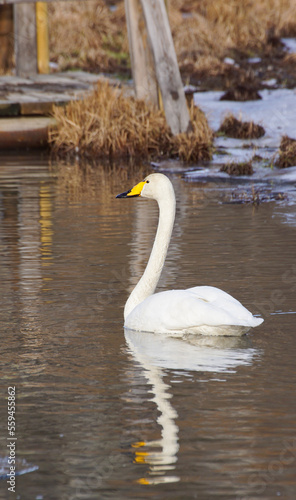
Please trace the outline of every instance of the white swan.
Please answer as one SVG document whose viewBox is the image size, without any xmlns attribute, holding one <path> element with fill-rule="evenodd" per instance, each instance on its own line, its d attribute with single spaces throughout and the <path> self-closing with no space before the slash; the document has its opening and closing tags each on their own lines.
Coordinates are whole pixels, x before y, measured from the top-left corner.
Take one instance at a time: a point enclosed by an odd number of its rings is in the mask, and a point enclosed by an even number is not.
<svg viewBox="0 0 296 500">
<path fill-rule="evenodd" d="M 254 317 L 241 303 L 225 292 L 217 288 L 209 286 L 200 286 L 183 290 L 174 290 L 154 293 L 164 265 L 173 227 L 175 215 L 175 196 L 173 187 L 169 179 L 164 174 L 156 173 L 150 175 L 131 189 L 118 195 L 117 198 L 143 197 L 154 199 L 158 202 L 159 210 L 159 221 L 155 239 L 149 260 L 143 275 L 126 302 L 124 312 L 125 326 L 131 330 L 182 335 L 188 333 L 211 335 L 232 335 L 239 336 L 244 334 L 251 328 L 261 324 L 264 319 Z"/>
</svg>

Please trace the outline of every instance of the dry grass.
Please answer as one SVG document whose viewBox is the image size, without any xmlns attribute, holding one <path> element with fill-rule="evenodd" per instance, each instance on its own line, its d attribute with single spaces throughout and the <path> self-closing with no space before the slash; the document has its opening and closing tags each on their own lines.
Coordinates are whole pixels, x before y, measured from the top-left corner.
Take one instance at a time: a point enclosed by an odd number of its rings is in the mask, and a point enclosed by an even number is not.
<svg viewBox="0 0 296 500">
<path fill-rule="evenodd" d="M 208 125 L 207 119 L 202 111 L 192 103 L 190 109 L 190 116 L 192 127 L 191 133 L 183 133 L 173 137 L 170 135 L 170 144 L 168 148 L 169 152 L 169 156 L 178 157 L 183 161 L 187 163 L 203 160 L 210 160 L 212 155 L 212 151 L 213 134 Z"/>
<path fill-rule="evenodd" d="M 210 159 L 213 136 L 203 113 L 198 108 L 191 107 L 192 133 L 173 136 L 168 127 L 163 112 L 150 107 L 144 102 L 131 97 L 125 97 L 120 89 L 109 86 L 108 81 L 101 81 L 93 92 L 83 100 L 71 102 L 65 107 L 55 107 L 54 114 L 58 124 L 57 129 L 51 131 L 50 140 L 54 151 L 60 154 L 78 154 L 82 156 L 104 157 L 109 159 L 127 157 L 144 158 L 177 157 L 186 162 Z"/>
<path fill-rule="evenodd" d="M 228 163 L 221 166 L 220 170 L 221 172 L 225 172 L 230 175 L 235 176 L 242 176 L 251 175 L 254 173 L 251 161 L 247 162 L 238 162 L 240 163 L 234 162 Z"/>
<path fill-rule="evenodd" d="M 224 134 L 229 137 L 239 139 L 253 139 L 262 137 L 265 133 L 264 128 L 260 125 L 256 124 L 253 122 L 245 122 L 236 118 L 232 114 L 228 114 L 224 119 L 218 131 L 220 133 Z"/>
<path fill-rule="evenodd" d="M 279 157 L 277 161 L 276 162 L 276 166 L 280 168 L 286 168 L 294 166 L 296 166 L 296 140 L 288 137 L 286 135 L 282 137 L 279 150 Z"/>
<path fill-rule="evenodd" d="M 189 74 L 195 71 L 205 71 L 212 76 L 230 69 L 222 60 L 234 50 L 250 56 L 264 52 L 270 53 L 277 37 L 296 35 L 296 3 L 289 0 L 249 0 L 245 2 L 237 0 L 170 0 L 169 5 L 169 16 L 177 55 L 181 69 Z M 54 2 L 49 4 L 50 20 L 50 41 L 51 59 L 58 62 L 60 70 L 76 67 L 100 71 L 123 71 L 129 63 L 128 50 L 128 43 L 123 0 L 116 1 L 117 10 L 113 11 L 108 8 L 109 2 L 101 0 L 86 0 L 82 2 Z"/>
<path fill-rule="evenodd" d="M 213 72 L 220 71 L 223 58 L 233 50 L 243 52 L 250 56 L 263 51 L 270 51 L 271 46 L 276 38 L 284 35 L 296 33 L 296 3 L 289 0 L 249 0 L 245 2 L 238 0 L 230 0 L 226 2 L 222 0 L 172 0 L 170 4 L 170 17 L 176 49 L 180 62 L 185 68 L 186 64 L 191 71 L 205 69 Z M 184 17 L 183 12 L 189 13 L 188 17 Z"/>
<path fill-rule="evenodd" d="M 220 100 L 235 101 L 241 101 L 258 100 L 262 99 L 256 88 L 243 83 L 243 76 L 240 77 L 241 82 L 235 86 L 235 87 L 228 90 L 220 97 Z"/>
<path fill-rule="evenodd" d="M 96 72 L 112 72 L 116 71 L 123 72 L 129 65 L 129 52 L 125 18 L 124 3 L 119 1 L 117 10 L 112 12 L 103 0 L 85 0 L 81 2 L 74 1 L 64 2 L 53 2 L 48 4 L 49 14 L 50 54 L 51 61 L 57 62 L 60 70 L 79 68 Z"/>
<path fill-rule="evenodd" d="M 227 78 L 234 72 L 236 78 L 238 70 L 224 63 L 225 56 L 235 56 L 271 55 L 275 49 L 275 43 L 280 36 L 296 36 L 296 2 L 289 0 L 248 0 L 244 2 L 237 0 L 169 0 L 169 16 L 177 55 L 180 67 L 184 75 L 191 75 L 196 72 L 201 78 L 223 75 Z M 81 3 L 74 0 L 66 2 L 62 1 L 50 2 L 48 6 L 49 14 L 50 60 L 57 63 L 59 70 L 72 69 L 83 69 L 98 72 L 114 72 L 125 73 L 130 71 L 128 40 L 125 17 L 124 0 L 85 0 Z M 116 5 L 116 9 L 111 9 L 110 5 Z M 13 63 L 9 60 L 11 70 Z"/>
</svg>

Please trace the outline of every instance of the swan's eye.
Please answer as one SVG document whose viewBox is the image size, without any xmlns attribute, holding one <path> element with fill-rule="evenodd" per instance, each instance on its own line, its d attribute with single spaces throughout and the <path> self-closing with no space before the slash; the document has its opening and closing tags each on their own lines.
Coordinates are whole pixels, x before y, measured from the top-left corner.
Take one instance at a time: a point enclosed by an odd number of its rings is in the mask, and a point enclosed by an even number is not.
<svg viewBox="0 0 296 500">
<path fill-rule="evenodd" d="M 146 183 L 149 183 L 151 181 L 147 180 L 146 179 Z"/>
</svg>

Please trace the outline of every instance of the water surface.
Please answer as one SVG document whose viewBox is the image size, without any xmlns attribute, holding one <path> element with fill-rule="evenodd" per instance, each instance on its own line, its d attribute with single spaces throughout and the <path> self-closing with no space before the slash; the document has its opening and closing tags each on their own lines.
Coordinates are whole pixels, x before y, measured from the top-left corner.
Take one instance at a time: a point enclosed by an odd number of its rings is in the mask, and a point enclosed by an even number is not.
<svg viewBox="0 0 296 500">
<path fill-rule="evenodd" d="M 294 500 L 296 495 L 296 438 L 295 361 L 296 357 L 295 316 L 296 269 L 295 256 L 296 231 L 293 205 L 287 200 L 259 205 L 225 203 L 225 196 L 234 187 L 184 179 L 181 173 L 171 175 L 177 198 L 177 214 L 174 232 L 159 290 L 207 284 L 217 286 L 232 294 L 254 313 L 264 317 L 265 323 L 241 339 L 188 338 L 183 340 L 123 331 L 123 309 L 125 301 L 143 271 L 154 238 L 157 210 L 153 202 L 139 199 L 116 200 L 115 195 L 142 179 L 143 172 L 127 174 L 125 168 L 117 168 L 112 172 L 97 168 L 49 164 L 46 158 L 35 157 L 3 158 L 0 173 L 1 401 L 1 460 L 7 459 L 7 387 L 16 386 L 16 425 L 18 470 L 25 473 L 29 464 L 39 469 L 16 477 L 18 498 L 59 500 L 90 499 L 265 499 L 282 498 Z M 13 498 L 2 478 L 0 499 Z"/>
</svg>

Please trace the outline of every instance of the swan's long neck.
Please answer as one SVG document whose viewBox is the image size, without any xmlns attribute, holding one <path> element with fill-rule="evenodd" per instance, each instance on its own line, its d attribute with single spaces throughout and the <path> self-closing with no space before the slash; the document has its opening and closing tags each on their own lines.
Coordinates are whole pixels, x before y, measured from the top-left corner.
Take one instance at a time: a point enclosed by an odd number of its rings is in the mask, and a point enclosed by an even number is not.
<svg viewBox="0 0 296 500">
<path fill-rule="evenodd" d="M 157 231 L 150 257 L 143 275 L 127 300 L 124 311 L 125 320 L 132 310 L 147 297 L 154 293 L 160 277 L 165 261 L 174 223 L 175 215 L 175 207 L 176 205 L 174 191 L 172 185 L 158 201 L 159 211 L 159 218 Z"/>
</svg>

